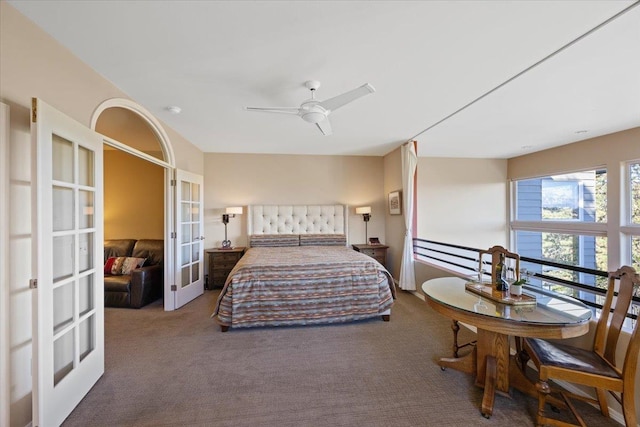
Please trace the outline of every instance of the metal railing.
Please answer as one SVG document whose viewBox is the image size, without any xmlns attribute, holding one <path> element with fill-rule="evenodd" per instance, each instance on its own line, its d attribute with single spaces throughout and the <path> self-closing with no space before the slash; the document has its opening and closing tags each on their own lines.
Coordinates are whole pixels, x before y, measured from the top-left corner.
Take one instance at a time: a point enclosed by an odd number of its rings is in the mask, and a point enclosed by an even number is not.
<svg viewBox="0 0 640 427">
<path fill-rule="evenodd" d="M 606 291 L 608 272 L 588 268 L 521 256 L 520 261 L 521 270 L 525 270 L 528 281 L 527 286 L 548 290 L 570 296 L 593 308 L 596 315 L 596 310 L 601 310 Z M 417 259 L 453 273 L 465 277 L 477 275 L 479 264 L 479 253 L 481 249 L 417 238 L 413 238 L 413 252 Z M 630 310 L 627 316 L 635 322 L 640 311 L 640 297 L 634 295 Z M 587 279 L 582 282 L 554 276 L 558 272 L 563 272 L 565 276 L 576 276 Z M 489 266 L 490 262 L 483 262 Z"/>
</svg>

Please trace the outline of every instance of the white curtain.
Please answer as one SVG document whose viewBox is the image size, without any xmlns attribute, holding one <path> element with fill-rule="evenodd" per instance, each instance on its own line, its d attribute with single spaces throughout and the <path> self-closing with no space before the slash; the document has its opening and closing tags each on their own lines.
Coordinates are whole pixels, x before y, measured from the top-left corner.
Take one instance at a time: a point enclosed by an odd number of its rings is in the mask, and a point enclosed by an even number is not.
<svg viewBox="0 0 640 427">
<path fill-rule="evenodd" d="M 405 227 L 405 234 L 399 283 L 401 289 L 411 291 L 416 290 L 413 251 L 413 234 L 412 230 L 413 218 L 413 210 L 414 178 L 417 165 L 417 156 L 414 141 L 411 141 L 401 146 L 403 197 L 402 196 Z"/>
</svg>

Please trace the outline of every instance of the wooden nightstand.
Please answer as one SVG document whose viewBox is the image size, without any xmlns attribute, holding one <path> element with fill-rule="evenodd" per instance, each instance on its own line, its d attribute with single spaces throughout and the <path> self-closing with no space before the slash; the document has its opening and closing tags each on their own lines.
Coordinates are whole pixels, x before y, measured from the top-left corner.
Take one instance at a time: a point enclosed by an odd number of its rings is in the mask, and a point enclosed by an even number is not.
<svg viewBox="0 0 640 427">
<path fill-rule="evenodd" d="M 231 249 L 221 249 L 217 248 L 209 249 L 204 250 L 208 257 L 208 288 L 212 289 L 216 287 L 223 287 L 228 275 L 233 268 L 243 255 L 245 251 L 245 247 L 236 247 Z"/>
<path fill-rule="evenodd" d="M 381 245 L 357 244 L 353 244 L 352 247 L 355 251 L 361 252 L 375 259 L 379 262 L 386 268 L 386 257 L 388 246 L 380 244 Z"/>
</svg>

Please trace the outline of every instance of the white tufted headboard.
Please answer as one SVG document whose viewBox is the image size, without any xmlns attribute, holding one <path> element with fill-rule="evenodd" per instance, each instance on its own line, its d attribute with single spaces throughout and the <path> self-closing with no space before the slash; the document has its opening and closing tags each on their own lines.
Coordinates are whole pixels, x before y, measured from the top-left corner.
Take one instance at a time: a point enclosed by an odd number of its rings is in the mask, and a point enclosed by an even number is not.
<svg viewBox="0 0 640 427">
<path fill-rule="evenodd" d="M 248 210 L 248 236 L 264 234 L 342 234 L 347 235 L 347 206 L 343 205 L 249 205 Z"/>
</svg>

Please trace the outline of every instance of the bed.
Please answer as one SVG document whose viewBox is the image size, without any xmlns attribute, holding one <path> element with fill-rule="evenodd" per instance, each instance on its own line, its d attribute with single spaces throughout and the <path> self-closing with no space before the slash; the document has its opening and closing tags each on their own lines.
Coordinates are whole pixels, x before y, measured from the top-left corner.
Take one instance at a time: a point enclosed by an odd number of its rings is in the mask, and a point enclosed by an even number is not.
<svg viewBox="0 0 640 427">
<path fill-rule="evenodd" d="M 387 270 L 375 260 L 346 246 L 347 207 L 342 205 L 255 205 L 248 208 L 248 224 L 249 248 L 230 273 L 222 290 L 212 315 L 224 332 L 230 327 L 237 328 L 275 326 L 312 325 L 348 322 L 376 317 L 388 321 L 395 294 L 393 279 Z"/>
</svg>

